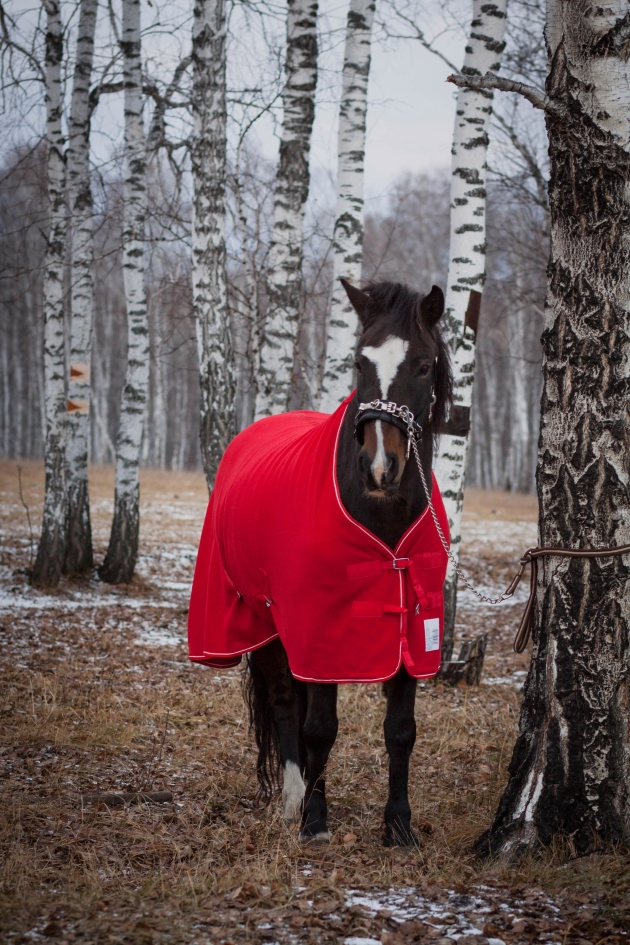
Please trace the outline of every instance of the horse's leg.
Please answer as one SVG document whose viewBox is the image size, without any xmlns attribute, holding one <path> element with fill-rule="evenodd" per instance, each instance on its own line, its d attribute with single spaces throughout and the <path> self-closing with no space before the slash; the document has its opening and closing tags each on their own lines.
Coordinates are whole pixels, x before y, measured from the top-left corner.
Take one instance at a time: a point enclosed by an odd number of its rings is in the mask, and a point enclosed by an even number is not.
<svg viewBox="0 0 630 945">
<path fill-rule="evenodd" d="M 295 820 L 299 815 L 305 791 L 305 785 L 302 777 L 303 763 L 300 757 L 300 701 L 297 682 L 291 674 L 285 650 L 280 640 L 275 639 L 249 656 L 253 672 L 261 673 L 266 683 L 269 706 L 277 733 L 279 754 L 283 770 L 283 815 L 286 820 Z"/>
<path fill-rule="evenodd" d="M 303 841 L 327 841 L 331 838 L 327 828 L 327 807 L 326 803 L 324 769 L 338 732 L 338 722 L 336 709 L 337 697 L 337 685 L 308 683 L 307 688 L 307 711 L 302 734 L 306 751 L 306 769 L 307 779 L 306 798 L 302 816 L 302 826 L 300 837 Z"/>
<path fill-rule="evenodd" d="M 384 724 L 385 743 L 389 758 L 389 795 L 384 816 L 386 828 L 384 842 L 385 846 L 404 846 L 416 844 L 417 839 L 411 828 L 411 811 L 408 798 L 408 786 L 409 762 L 416 738 L 416 728 L 414 710 L 417 683 L 416 679 L 411 678 L 403 666 L 394 677 L 385 684 L 384 689 L 387 700 L 387 709 Z"/>
</svg>

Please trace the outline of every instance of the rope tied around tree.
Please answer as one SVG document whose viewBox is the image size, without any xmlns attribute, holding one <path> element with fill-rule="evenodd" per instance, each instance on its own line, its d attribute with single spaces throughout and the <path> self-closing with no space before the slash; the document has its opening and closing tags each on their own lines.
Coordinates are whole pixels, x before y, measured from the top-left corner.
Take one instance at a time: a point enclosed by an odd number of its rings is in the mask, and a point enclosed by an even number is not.
<svg viewBox="0 0 630 945">
<path fill-rule="evenodd" d="M 522 653 L 527 645 L 531 634 L 533 607 L 537 585 L 538 567 L 538 559 L 546 556 L 576 558 L 603 558 L 617 556 L 630 553 L 630 544 L 606 549 L 569 549 L 549 547 L 535 548 L 528 549 L 521 559 L 519 571 L 513 580 L 509 589 L 513 595 L 521 579 L 527 564 L 531 565 L 530 578 L 530 594 L 513 644 L 515 652 Z"/>
</svg>

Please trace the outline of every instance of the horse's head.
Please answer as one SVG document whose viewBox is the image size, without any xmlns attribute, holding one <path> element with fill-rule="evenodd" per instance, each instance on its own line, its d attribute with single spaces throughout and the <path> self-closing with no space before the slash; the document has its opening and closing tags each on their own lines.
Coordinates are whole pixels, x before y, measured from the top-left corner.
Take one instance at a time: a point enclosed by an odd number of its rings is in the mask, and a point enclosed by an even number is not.
<svg viewBox="0 0 630 945">
<path fill-rule="evenodd" d="M 451 375 L 448 353 L 437 326 L 444 310 L 444 295 L 436 285 L 425 298 L 402 284 L 386 282 L 369 284 L 363 291 L 342 280 L 350 301 L 360 319 L 362 330 L 355 357 L 358 402 L 367 404 L 375 400 L 388 401 L 409 408 L 422 428 L 424 437 L 431 437 L 443 422 L 451 392 Z M 398 492 L 407 460 L 407 436 L 400 427 L 386 420 L 369 418 L 369 414 L 357 427 L 357 435 L 361 448 L 359 455 L 359 472 L 367 492 L 377 498 L 394 497 Z"/>
</svg>

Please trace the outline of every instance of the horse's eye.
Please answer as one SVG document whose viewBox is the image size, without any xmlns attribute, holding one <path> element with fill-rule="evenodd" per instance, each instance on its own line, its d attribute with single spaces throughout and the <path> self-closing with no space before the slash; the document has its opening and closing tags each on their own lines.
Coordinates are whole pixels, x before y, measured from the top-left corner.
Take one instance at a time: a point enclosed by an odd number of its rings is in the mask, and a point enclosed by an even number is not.
<svg viewBox="0 0 630 945">
<path fill-rule="evenodd" d="M 420 366 L 420 367 L 418 371 L 418 375 L 423 377 L 427 376 L 430 370 L 430 364 L 426 363 L 425 363 Z"/>
<path fill-rule="evenodd" d="M 357 374 L 361 374 L 362 373 L 362 369 L 359 361 L 355 360 L 354 364 Z"/>
</svg>

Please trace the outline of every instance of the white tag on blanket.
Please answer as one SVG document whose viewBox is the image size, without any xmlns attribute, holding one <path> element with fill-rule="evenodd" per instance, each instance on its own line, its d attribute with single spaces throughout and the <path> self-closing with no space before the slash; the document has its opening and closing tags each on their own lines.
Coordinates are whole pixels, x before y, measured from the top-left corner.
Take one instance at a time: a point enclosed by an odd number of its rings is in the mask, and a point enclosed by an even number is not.
<svg viewBox="0 0 630 945">
<path fill-rule="evenodd" d="M 425 639 L 425 651 L 427 652 L 439 650 L 440 646 L 440 623 L 439 618 L 424 619 Z"/>
</svg>

